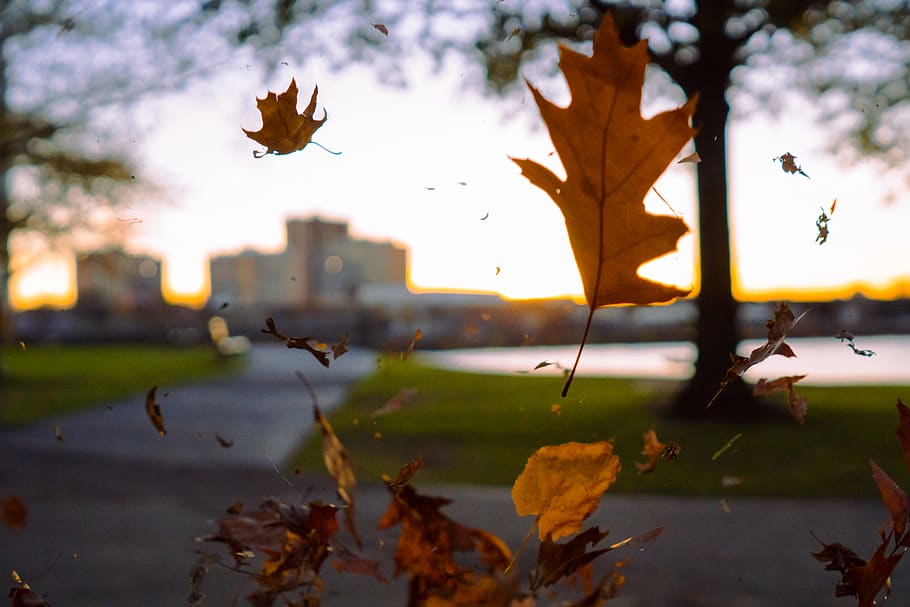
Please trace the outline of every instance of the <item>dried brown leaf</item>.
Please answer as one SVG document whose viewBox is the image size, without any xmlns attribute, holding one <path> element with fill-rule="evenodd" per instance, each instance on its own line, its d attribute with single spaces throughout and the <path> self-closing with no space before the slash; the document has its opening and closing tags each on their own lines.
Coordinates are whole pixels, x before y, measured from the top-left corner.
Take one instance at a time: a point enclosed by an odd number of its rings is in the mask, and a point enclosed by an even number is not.
<svg viewBox="0 0 910 607">
<path fill-rule="evenodd" d="M 254 157 L 259 158 L 269 154 L 284 155 L 300 150 L 310 143 L 313 135 L 328 118 L 325 110 L 323 119 L 319 120 L 314 119 L 317 100 L 318 86 L 314 88 L 310 101 L 303 113 L 297 113 L 298 90 L 295 79 L 292 79 L 286 92 L 278 94 L 269 90 L 265 98 L 257 99 L 257 107 L 261 114 L 263 125 L 257 132 L 241 129 L 249 137 L 267 148 L 265 152 L 253 152 Z"/>
<path fill-rule="evenodd" d="M 146 413 L 154 427 L 159 433 L 163 437 L 166 433 L 160 404 L 156 403 L 155 396 L 157 386 L 153 386 L 147 394 L 145 404 Z"/>
<path fill-rule="evenodd" d="M 355 501 L 354 494 L 356 486 L 356 481 L 350 456 L 333 429 L 327 418 L 323 415 L 318 405 L 314 404 L 314 420 L 323 436 L 322 449 L 324 462 L 329 473 L 335 480 L 338 494 L 345 504 L 344 517 L 345 525 L 354 537 L 358 547 L 363 546 L 356 528 L 355 523 Z"/>
</svg>

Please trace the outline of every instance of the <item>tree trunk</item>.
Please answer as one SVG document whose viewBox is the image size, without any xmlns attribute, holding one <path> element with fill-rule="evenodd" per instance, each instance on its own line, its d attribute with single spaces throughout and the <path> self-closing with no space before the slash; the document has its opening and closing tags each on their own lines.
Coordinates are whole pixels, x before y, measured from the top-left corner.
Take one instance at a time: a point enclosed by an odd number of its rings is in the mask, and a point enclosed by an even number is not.
<svg viewBox="0 0 910 607">
<path fill-rule="evenodd" d="M 6 101 L 7 86 L 6 73 L 6 65 L 3 55 L 3 44 L 0 40 L 0 347 L 11 343 L 12 328 L 11 323 L 9 293 L 9 269 L 10 265 L 9 250 L 10 238 L 12 227 L 8 213 L 10 203 L 9 194 L 10 188 L 9 177 L 14 149 L 13 135 L 10 131 L 10 123 L 8 119 L 8 109 Z M 4 384 L 6 375 L 0 356 L 0 385 Z"/>
<path fill-rule="evenodd" d="M 727 200 L 725 129 L 729 110 L 725 97 L 727 71 L 703 68 L 698 88 L 699 100 L 694 120 L 699 131 L 693 140 L 701 161 L 697 166 L 697 184 L 699 207 L 700 292 L 697 299 L 698 317 L 696 327 L 697 358 L 694 375 L 675 398 L 672 413 L 686 417 L 705 417 L 707 405 L 717 393 L 739 339 L 737 323 L 737 303 L 732 294 L 730 245 Z M 729 417 L 747 417 L 755 412 L 755 400 L 743 382 L 738 380 L 728 385 L 716 398 L 707 414 Z"/>
</svg>

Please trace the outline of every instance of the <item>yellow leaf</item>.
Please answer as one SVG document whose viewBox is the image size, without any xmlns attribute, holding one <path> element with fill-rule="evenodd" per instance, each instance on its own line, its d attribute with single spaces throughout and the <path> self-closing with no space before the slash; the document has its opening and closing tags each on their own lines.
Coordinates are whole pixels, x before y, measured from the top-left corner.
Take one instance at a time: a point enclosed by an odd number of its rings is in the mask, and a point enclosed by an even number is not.
<svg viewBox="0 0 910 607">
<path fill-rule="evenodd" d="M 613 454 L 613 444 L 609 440 L 595 443 L 584 443 L 572 442 L 559 445 L 542 447 L 529 458 L 524 470 L 515 481 L 512 490 L 512 496 L 518 515 L 538 515 L 538 533 L 541 539 L 550 538 L 555 539 L 578 532 L 582 527 L 584 520 L 597 509 L 603 494 L 614 482 L 621 467 L 619 457 Z"/>
</svg>

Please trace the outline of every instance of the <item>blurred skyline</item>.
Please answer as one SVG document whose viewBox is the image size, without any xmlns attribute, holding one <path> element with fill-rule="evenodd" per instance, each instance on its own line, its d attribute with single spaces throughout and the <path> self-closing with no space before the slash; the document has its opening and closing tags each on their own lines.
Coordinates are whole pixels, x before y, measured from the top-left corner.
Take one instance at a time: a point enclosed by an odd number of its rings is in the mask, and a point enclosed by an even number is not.
<svg viewBox="0 0 910 607">
<path fill-rule="evenodd" d="M 176 93 L 139 103 L 118 136 L 133 143 L 142 176 L 164 190 L 161 200 L 150 200 L 129 216 L 129 249 L 163 258 L 165 296 L 170 302 L 201 305 L 209 295 L 208 257 L 250 248 L 270 253 L 284 248 L 284 218 L 312 216 L 348 221 L 355 237 L 389 240 L 409 248 L 411 289 L 497 292 L 509 298 L 580 297 L 581 285 L 560 212 L 549 198 L 523 178 L 509 156 L 531 158 L 562 171 L 530 93 L 486 99 L 477 92 L 479 75 L 452 61 L 437 73 L 417 58 L 409 66 L 409 88 L 383 87 L 366 66 L 338 72 L 316 59 L 302 66 L 282 63 L 264 86 L 259 72 L 238 52 L 214 77 Z M 735 296 L 742 300 L 846 298 L 856 292 L 879 298 L 910 296 L 910 266 L 901 247 L 905 226 L 910 225 L 910 207 L 895 179 L 884 178 L 871 164 L 845 167 L 828 152 L 824 129 L 813 123 L 813 105 L 794 99 L 776 119 L 764 114 L 734 118 L 728 136 L 731 222 Z M 251 151 L 263 149 L 243 134 L 241 127 L 256 130 L 262 122 L 255 101 L 269 90 L 283 92 L 293 76 L 298 82 L 302 110 L 314 85 L 319 84 L 317 116 L 326 108 L 329 118 L 313 139 L 342 155 L 334 156 L 313 145 L 291 155 L 255 159 Z M 678 213 L 693 230 L 680 241 L 680 250 L 643 267 L 642 273 L 661 281 L 696 289 L 694 164 L 673 164 L 655 186 L 667 204 L 652 192 L 645 201 L 651 213 Z M 70 305 L 75 301 L 73 259 L 64 255 L 25 270 L 12 279 L 13 305 L 20 308 L 45 304 Z M 816 217 L 838 200 L 825 244 L 816 244 Z M 563 105 L 568 101 L 564 82 L 527 76 Z M 784 173 L 774 157 L 792 153 L 809 177 Z M 666 100 L 648 105 L 646 116 L 677 104 Z M 106 118 L 116 125 L 123 118 L 110 112 Z"/>
</svg>

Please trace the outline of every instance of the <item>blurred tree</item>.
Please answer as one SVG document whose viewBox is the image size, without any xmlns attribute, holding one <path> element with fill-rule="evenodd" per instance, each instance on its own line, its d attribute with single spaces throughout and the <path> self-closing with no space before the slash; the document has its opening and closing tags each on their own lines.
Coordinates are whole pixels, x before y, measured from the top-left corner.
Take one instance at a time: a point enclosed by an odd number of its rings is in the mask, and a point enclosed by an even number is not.
<svg viewBox="0 0 910 607">
<path fill-rule="evenodd" d="M 70 251 L 96 246 L 124 231 L 132 219 L 122 211 L 142 193 L 146 195 L 155 188 L 136 184 L 136 170 L 130 161 L 130 132 L 138 128 L 122 113 L 116 116 L 111 109 L 137 100 L 150 93 L 184 84 L 190 75 L 206 70 L 205 59 L 224 39 L 215 33 L 221 22 L 199 19 L 199 3 L 124 2 L 48 0 L 0 0 L 0 344 L 11 342 L 9 286 L 11 273 L 52 248 Z M 213 32 L 208 38 L 197 36 L 202 25 Z"/>
<path fill-rule="evenodd" d="M 740 338 L 737 323 L 737 303 L 732 294 L 726 172 L 726 129 L 733 99 L 745 111 L 781 105 L 786 95 L 797 90 L 813 95 L 830 132 L 838 133 L 839 151 L 883 159 L 890 167 L 907 158 L 910 148 L 900 145 L 907 131 L 910 13 L 907 3 L 884 0 L 822 1 L 772 0 L 647 0 L 633 1 L 579 0 L 526 1 L 468 0 L 461 2 L 405 2 L 264 0 L 238 3 L 248 9 L 236 36 L 239 41 L 284 51 L 330 32 L 324 48 L 329 58 L 372 62 L 386 79 L 400 78 L 400 60 L 417 43 L 441 61 L 450 51 L 479 58 L 485 67 L 487 89 L 502 95 L 520 85 L 519 71 L 555 41 L 571 45 L 590 40 L 605 11 L 612 11 L 627 45 L 648 37 L 654 63 L 671 76 L 687 97 L 698 93 L 695 146 L 702 160 L 697 169 L 700 280 L 696 344 L 698 357 L 694 376 L 676 398 L 674 410 L 684 416 L 702 416 L 728 366 Z M 754 411 L 752 395 L 742 381 L 730 384 L 713 405 L 714 413 L 745 417 Z M 229 3 L 215 0 L 205 3 L 207 10 L 216 10 Z M 381 22 L 391 33 L 387 39 L 372 28 Z M 335 27 L 320 30 L 335 15 Z M 556 69 L 550 53 L 546 60 Z"/>
</svg>

